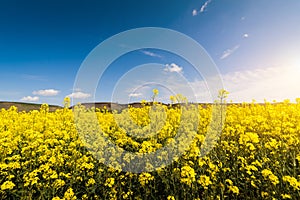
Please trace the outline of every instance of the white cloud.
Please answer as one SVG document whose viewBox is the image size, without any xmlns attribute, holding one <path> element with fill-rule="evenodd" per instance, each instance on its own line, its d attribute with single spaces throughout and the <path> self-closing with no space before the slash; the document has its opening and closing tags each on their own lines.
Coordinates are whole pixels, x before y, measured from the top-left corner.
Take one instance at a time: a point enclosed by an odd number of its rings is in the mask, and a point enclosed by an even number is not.
<svg viewBox="0 0 300 200">
<path fill-rule="evenodd" d="M 242 21 L 246 19 L 244 16 L 242 17 L 241 18 Z"/>
<path fill-rule="evenodd" d="M 170 63 L 172 64 L 166 64 L 166 69 L 165 67 L 164 71 L 173 72 L 181 73 L 183 70 L 183 68 L 174 63 Z"/>
<path fill-rule="evenodd" d="M 163 58 L 162 57 L 162 56 L 158 54 L 152 53 L 154 52 L 142 50 L 141 52 L 146 55 L 153 57 Z"/>
<path fill-rule="evenodd" d="M 33 91 L 34 96 L 35 95 L 46 96 L 54 96 L 58 95 L 59 91 L 54 89 L 47 89 L 43 90 Z"/>
<path fill-rule="evenodd" d="M 209 3 L 211 3 L 211 0 L 206 1 L 201 7 L 200 10 L 201 13 L 205 11 Z"/>
<path fill-rule="evenodd" d="M 142 93 L 133 93 L 129 94 L 129 97 L 138 97 L 142 96 Z"/>
<path fill-rule="evenodd" d="M 226 58 L 236 51 L 240 46 L 241 45 L 237 45 L 233 47 L 233 48 L 225 50 L 220 58 L 221 59 L 225 59 Z"/>
<path fill-rule="evenodd" d="M 192 15 L 195 16 L 198 14 L 197 10 L 195 9 L 192 11 Z"/>
<path fill-rule="evenodd" d="M 243 38 L 248 38 L 249 36 L 246 32 L 244 35 L 243 33 Z"/>
<path fill-rule="evenodd" d="M 39 101 L 39 97 L 37 96 L 32 96 L 34 97 L 30 96 L 26 96 L 22 98 L 21 97 L 21 101 L 35 102 Z"/>
<path fill-rule="evenodd" d="M 85 99 L 90 97 L 92 95 L 87 93 L 86 93 L 78 91 L 79 92 L 74 92 L 68 95 L 66 96 L 68 96 L 75 99 Z"/>
</svg>

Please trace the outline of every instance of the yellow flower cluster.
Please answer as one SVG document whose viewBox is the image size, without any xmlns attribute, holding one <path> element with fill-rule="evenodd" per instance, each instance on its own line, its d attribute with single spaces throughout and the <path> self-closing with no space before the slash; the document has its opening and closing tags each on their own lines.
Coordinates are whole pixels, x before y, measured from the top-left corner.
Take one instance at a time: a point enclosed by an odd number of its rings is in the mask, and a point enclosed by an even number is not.
<svg viewBox="0 0 300 200">
<path fill-rule="evenodd" d="M 196 174 L 194 169 L 188 165 L 184 166 L 181 169 L 181 182 L 186 184 L 191 185 L 195 180 L 195 178 Z"/>
<path fill-rule="evenodd" d="M 115 182 L 115 179 L 113 178 L 108 178 L 105 183 L 105 186 L 107 186 L 111 188 L 111 186 L 112 188 Z"/>
<path fill-rule="evenodd" d="M 1 186 L 1 190 L 10 190 L 14 188 L 15 184 L 11 181 L 8 181 L 4 182 Z"/>
<path fill-rule="evenodd" d="M 265 170 L 262 170 L 262 174 L 265 179 L 269 179 L 271 182 L 271 183 L 275 185 L 279 183 L 278 177 L 273 174 L 271 170 L 267 169 L 263 169 Z"/>
<path fill-rule="evenodd" d="M 198 180 L 198 183 L 204 187 L 206 189 L 208 189 L 208 186 L 212 184 L 211 180 L 210 182 L 210 177 L 205 175 L 201 175 Z"/>
<path fill-rule="evenodd" d="M 300 102 L 293 104 L 287 101 L 282 103 L 246 104 L 231 104 L 227 106 L 226 115 L 212 116 L 213 106 L 209 104 L 185 106 L 166 106 L 156 102 L 151 108 L 145 101 L 142 108 L 129 107 L 120 112 L 109 112 L 104 109 L 94 112 L 79 105 L 73 110 L 68 108 L 70 101 L 65 102 L 66 107 L 49 113 L 48 105 L 42 105 L 40 109 L 27 112 L 19 112 L 16 107 L 0 110 L 0 199 L 143 199 L 255 199 L 299 199 L 300 193 Z M 167 146 L 167 150 L 163 150 L 152 162 L 136 163 L 140 155 L 146 155 L 162 149 Z M 220 133 L 212 131 L 213 135 L 206 134 L 215 127 L 210 126 L 212 120 L 224 120 L 224 126 Z M 122 171 L 127 165 L 136 168 L 143 167 L 149 172 L 134 173 Z M 171 158 L 173 162 L 168 165 L 156 168 L 157 164 Z M 95 113 L 97 124 L 90 122 Z M 113 145 L 119 147 L 125 151 L 118 151 Z M 110 140 L 111 144 L 104 140 L 104 136 Z M 127 152 L 136 152 L 134 155 Z M 155 90 L 154 101 L 157 94 Z"/>
<path fill-rule="evenodd" d="M 300 191 L 300 181 L 299 181 L 294 177 L 288 176 L 284 176 L 283 179 L 284 182 L 288 182 L 290 185 L 291 186 L 292 186 L 294 190 L 296 190 Z"/>
<path fill-rule="evenodd" d="M 141 173 L 139 176 L 139 181 L 142 186 L 143 186 L 147 185 L 150 181 L 154 180 L 154 177 L 149 173 L 143 172 L 145 173 Z"/>
</svg>

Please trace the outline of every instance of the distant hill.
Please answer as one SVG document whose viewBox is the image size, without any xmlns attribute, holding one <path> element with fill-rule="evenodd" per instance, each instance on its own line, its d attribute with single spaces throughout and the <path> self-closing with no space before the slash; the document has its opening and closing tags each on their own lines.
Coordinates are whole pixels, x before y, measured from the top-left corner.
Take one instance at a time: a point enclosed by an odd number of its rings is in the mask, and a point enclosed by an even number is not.
<svg viewBox="0 0 300 200">
<path fill-rule="evenodd" d="M 115 110 L 120 111 L 128 107 L 129 106 L 139 108 L 137 107 L 142 107 L 142 104 L 139 102 L 135 102 L 127 104 L 122 104 L 107 102 L 98 102 L 94 103 L 80 103 L 86 108 L 97 108 L 102 109 L 106 108 L 109 111 Z M 30 103 L 16 102 L 12 102 L 0 101 L 0 109 L 5 108 L 3 109 L 8 109 L 12 106 L 16 106 L 18 109 L 18 111 L 25 111 L 27 112 L 33 110 L 39 110 L 42 104 Z M 63 107 L 55 105 L 49 105 L 49 109 L 50 111 L 54 111 L 57 109 L 63 108 Z M 71 106 L 70 109 L 71 109 L 75 106 Z M 165 105 L 169 105 L 170 104 L 166 104 L 162 103 Z M 152 104 L 151 102 L 147 104 Z"/>
<path fill-rule="evenodd" d="M 93 103 L 91 102 L 89 103 L 81 103 L 84 107 L 89 109 L 92 108 L 97 108 L 102 109 L 106 108 L 109 111 L 116 110 L 119 112 L 126 108 L 129 106 L 137 108 L 142 107 L 142 104 L 139 102 L 135 102 L 127 104 L 123 104 L 107 102 L 97 102 Z M 27 112 L 33 110 L 39 110 L 42 104 L 29 103 L 17 102 L 10 102 L 0 101 L 0 109 L 5 108 L 3 109 L 8 109 L 12 106 L 16 106 L 18 109 L 18 111 L 25 111 Z M 49 105 L 49 111 L 56 111 L 54 110 L 59 109 L 63 108 L 63 107 L 55 105 Z M 241 106 L 250 105 L 250 103 L 243 104 L 241 103 L 227 103 L 227 105 L 232 105 L 232 104 Z M 202 105 L 202 107 L 206 108 L 207 104 L 208 105 L 212 103 L 192 103 L 190 104 L 198 105 Z M 170 106 L 177 106 L 180 104 L 176 103 L 171 105 L 169 104 L 162 103 L 163 105 Z M 280 104 L 280 102 L 276 102 L 278 103 L 271 103 L 274 104 Z M 259 103 L 257 104 L 264 105 L 264 103 L 263 103 Z M 148 102 L 149 105 L 153 104 L 150 102 Z M 70 109 L 74 108 L 74 106 L 71 106 Z"/>
<path fill-rule="evenodd" d="M 0 100 L 0 109 L 5 108 L 3 109 L 8 109 L 12 106 L 14 106 L 18 108 L 18 111 L 25 111 L 27 112 L 33 110 L 39 110 L 42 104 L 27 103 L 19 102 L 1 102 Z M 55 105 L 49 105 L 49 111 L 54 111 L 59 108 L 63 108 L 62 107 Z"/>
</svg>

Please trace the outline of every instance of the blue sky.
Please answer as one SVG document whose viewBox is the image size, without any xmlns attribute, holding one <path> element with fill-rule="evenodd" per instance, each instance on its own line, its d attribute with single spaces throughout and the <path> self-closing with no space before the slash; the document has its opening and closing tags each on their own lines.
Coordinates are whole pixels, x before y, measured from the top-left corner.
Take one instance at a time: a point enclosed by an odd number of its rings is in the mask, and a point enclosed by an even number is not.
<svg viewBox="0 0 300 200">
<path fill-rule="evenodd" d="M 223 0 L 198 0 L 194 1 L 164 0 L 141 1 L 134 0 L 118 1 L 114 0 L 110 1 L 31 1 L 12 0 L 0 2 L 0 101 L 17 101 L 56 104 L 61 105 L 65 96 L 71 96 L 75 102 L 84 102 L 93 100 L 94 95 L 79 88 L 73 88 L 77 73 L 82 63 L 93 49 L 102 42 L 114 35 L 127 30 L 144 27 L 158 27 L 171 29 L 183 33 L 197 41 L 206 51 L 213 60 L 220 71 L 225 87 L 230 93 L 229 99 L 236 102 L 257 100 L 262 102 L 264 99 L 281 101 L 288 98 L 292 100 L 300 96 L 300 59 L 299 55 L 300 51 L 300 1 L 296 0 L 285 1 L 281 0 L 241 0 L 237 1 Z M 98 89 L 95 94 L 95 101 L 116 101 L 122 103 L 144 99 L 149 100 L 151 96 L 151 89 L 156 88 L 160 89 L 159 100 L 168 102 L 168 96 L 176 93 L 181 93 L 194 101 L 194 96 L 199 101 L 209 101 L 209 89 L 206 88 L 204 79 L 193 72 L 193 67 L 185 60 L 179 56 L 168 52 L 156 49 L 141 49 L 122 56 L 111 64 L 99 82 Z M 152 66 L 148 63 L 157 63 L 161 66 Z"/>
</svg>

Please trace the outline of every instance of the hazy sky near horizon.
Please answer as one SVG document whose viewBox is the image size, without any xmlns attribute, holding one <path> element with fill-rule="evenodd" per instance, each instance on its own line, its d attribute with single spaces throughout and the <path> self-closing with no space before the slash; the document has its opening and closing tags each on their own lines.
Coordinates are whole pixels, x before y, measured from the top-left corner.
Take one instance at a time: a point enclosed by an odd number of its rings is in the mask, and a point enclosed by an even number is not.
<svg viewBox="0 0 300 200">
<path fill-rule="evenodd" d="M 237 1 L 223 0 L 197 0 L 193 1 L 167 0 L 162 1 L 126 0 L 98 1 L 94 0 L 82 1 L 69 1 L 47 0 L 41 1 L 25 0 L 0 1 L 0 101 L 16 101 L 58 104 L 62 104 L 64 96 L 71 96 L 75 102 L 92 101 L 95 94 L 95 101 L 116 101 L 122 103 L 144 99 L 150 100 L 152 88 L 160 89 L 159 100 L 168 102 L 168 96 L 177 93 L 181 93 L 194 101 L 195 96 L 201 101 L 209 101 L 209 91 L 203 77 L 196 76 L 190 63 L 179 56 L 172 53 L 156 49 L 141 49 L 122 56 L 110 65 L 99 83 L 97 92 L 93 94 L 80 88 L 74 88 L 74 83 L 79 69 L 85 59 L 94 48 L 102 42 L 120 32 L 143 27 L 158 27 L 170 29 L 180 32 L 197 41 L 206 51 L 216 65 L 223 80 L 224 86 L 230 93 L 228 99 L 237 102 L 257 100 L 257 101 L 272 100 L 294 99 L 300 96 L 300 11 L 300 1 L 296 0 L 241 0 Z M 158 63 L 152 66 L 148 63 Z"/>
</svg>

